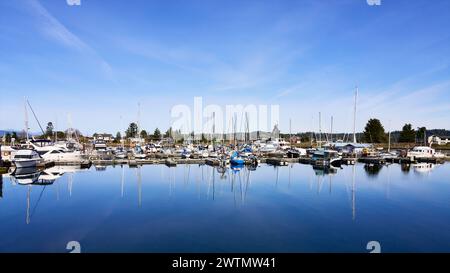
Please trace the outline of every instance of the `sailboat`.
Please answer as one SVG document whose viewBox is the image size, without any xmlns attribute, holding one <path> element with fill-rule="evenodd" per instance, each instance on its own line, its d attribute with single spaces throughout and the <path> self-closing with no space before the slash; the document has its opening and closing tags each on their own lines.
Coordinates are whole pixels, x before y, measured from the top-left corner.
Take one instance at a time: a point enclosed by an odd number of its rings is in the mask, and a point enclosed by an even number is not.
<svg viewBox="0 0 450 273">
<path fill-rule="evenodd" d="M 245 162 L 243 158 L 239 155 L 237 151 L 234 151 L 231 156 L 230 159 L 230 164 L 233 165 L 244 165 Z"/>
<path fill-rule="evenodd" d="M 31 149 L 21 148 L 14 155 L 11 161 L 15 164 L 16 168 L 34 168 L 40 163 L 43 161 L 42 157 L 34 150 Z M 25 130 L 27 142 L 29 142 L 29 138 L 28 129 L 29 129 L 28 122 L 28 118 L 27 107 L 25 103 L 26 99 L 24 101 L 25 127 Z"/>
</svg>

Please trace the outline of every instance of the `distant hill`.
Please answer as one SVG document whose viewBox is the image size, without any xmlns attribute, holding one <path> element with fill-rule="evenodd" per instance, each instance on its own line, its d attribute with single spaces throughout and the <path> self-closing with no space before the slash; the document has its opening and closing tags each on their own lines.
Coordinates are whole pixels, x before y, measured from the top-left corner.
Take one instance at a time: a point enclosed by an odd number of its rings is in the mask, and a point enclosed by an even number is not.
<svg viewBox="0 0 450 273">
<path fill-rule="evenodd" d="M 5 134 L 15 132 L 18 134 L 20 134 L 23 130 L 6 129 L 2 129 L 1 131 L 0 129 L 0 137 L 3 137 Z M 41 133 L 31 132 L 29 132 L 29 135 L 32 136 L 41 135 Z"/>
</svg>

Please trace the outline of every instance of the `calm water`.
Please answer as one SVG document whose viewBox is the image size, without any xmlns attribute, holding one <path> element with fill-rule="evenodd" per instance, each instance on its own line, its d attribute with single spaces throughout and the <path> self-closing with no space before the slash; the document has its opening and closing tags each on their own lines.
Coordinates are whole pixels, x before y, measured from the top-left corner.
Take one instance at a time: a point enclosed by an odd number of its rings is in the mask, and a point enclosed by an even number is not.
<svg viewBox="0 0 450 273">
<path fill-rule="evenodd" d="M 60 169 L 61 176 L 51 185 L 20 185 L 31 179 L 15 179 L 7 175 L 3 176 L 0 203 L 0 252 L 67 252 L 66 245 L 68 241 L 79 241 L 83 252 L 367 252 L 366 243 L 373 240 L 381 242 L 382 252 L 450 252 L 450 163 L 422 169 L 412 166 L 408 169 L 395 164 L 378 169 L 368 168 L 363 165 L 347 166 L 330 175 L 306 165 L 295 164 L 287 167 L 260 166 L 254 172 L 245 169 L 222 174 L 212 167 L 194 165 L 171 168 L 159 165 L 152 165 L 135 168 L 116 166 L 100 171 L 93 167 L 89 170 L 76 171 L 68 169 Z M 42 173 L 39 180 L 57 178 Z"/>
</svg>

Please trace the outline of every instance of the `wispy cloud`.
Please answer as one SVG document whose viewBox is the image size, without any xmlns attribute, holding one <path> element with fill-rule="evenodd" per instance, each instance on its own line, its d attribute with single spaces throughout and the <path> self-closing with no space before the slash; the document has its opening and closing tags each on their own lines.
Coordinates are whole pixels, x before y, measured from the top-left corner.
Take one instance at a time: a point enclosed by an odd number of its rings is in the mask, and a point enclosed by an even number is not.
<svg viewBox="0 0 450 273">
<path fill-rule="evenodd" d="M 112 73 L 112 69 L 109 63 L 102 58 L 96 51 L 76 35 L 68 29 L 56 18 L 37 0 L 27 0 L 27 6 L 28 10 L 37 18 L 40 24 L 40 28 L 43 33 L 52 39 L 65 46 L 69 48 L 91 56 L 94 58 L 103 71 L 110 77 Z"/>
</svg>

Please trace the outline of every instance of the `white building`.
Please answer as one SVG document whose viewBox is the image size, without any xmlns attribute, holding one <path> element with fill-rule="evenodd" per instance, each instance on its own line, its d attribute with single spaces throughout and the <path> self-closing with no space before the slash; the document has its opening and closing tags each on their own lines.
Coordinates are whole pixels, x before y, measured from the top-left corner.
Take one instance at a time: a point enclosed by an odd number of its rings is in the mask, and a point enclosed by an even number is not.
<svg viewBox="0 0 450 273">
<path fill-rule="evenodd" d="M 100 141 L 98 140 L 102 141 L 109 142 L 114 140 L 114 136 L 113 138 L 112 134 L 100 133 L 96 133 L 93 135 L 94 141 Z"/>
<path fill-rule="evenodd" d="M 429 137 L 428 138 L 428 143 L 433 144 L 442 145 L 446 145 L 446 144 L 450 143 L 450 137 L 441 137 L 433 135 Z"/>
</svg>

